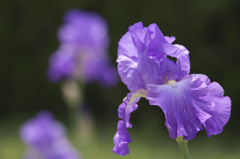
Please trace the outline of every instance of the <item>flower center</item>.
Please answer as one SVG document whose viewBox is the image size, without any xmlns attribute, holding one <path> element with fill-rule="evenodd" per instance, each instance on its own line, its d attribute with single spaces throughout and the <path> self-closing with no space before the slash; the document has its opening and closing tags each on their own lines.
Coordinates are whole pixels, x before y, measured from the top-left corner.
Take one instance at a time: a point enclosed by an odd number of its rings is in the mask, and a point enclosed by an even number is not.
<svg viewBox="0 0 240 159">
<path fill-rule="evenodd" d="M 177 82 L 174 80 L 170 80 L 166 83 L 168 84 L 175 85 Z"/>
</svg>

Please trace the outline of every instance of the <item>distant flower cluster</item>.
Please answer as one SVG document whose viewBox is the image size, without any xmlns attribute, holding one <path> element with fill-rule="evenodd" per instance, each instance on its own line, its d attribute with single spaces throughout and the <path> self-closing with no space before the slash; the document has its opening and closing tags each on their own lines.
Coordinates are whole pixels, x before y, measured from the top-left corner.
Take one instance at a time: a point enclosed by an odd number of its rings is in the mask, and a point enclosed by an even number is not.
<svg viewBox="0 0 240 159">
<path fill-rule="evenodd" d="M 48 72 L 48 76 L 51 81 L 58 81 L 62 79 L 62 78 L 78 80 L 85 83 L 95 81 L 99 82 L 102 85 L 112 85 L 116 83 L 118 79 L 117 72 L 115 68 L 111 66 L 110 62 L 110 58 L 108 54 L 109 39 L 107 25 L 104 19 L 97 14 L 92 12 L 86 12 L 79 10 L 75 9 L 70 11 L 65 15 L 64 20 L 64 24 L 59 28 L 58 35 L 59 40 L 61 45 L 56 52 L 51 55 L 49 63 L 50 64 Z"/>
<path fill-rule="evenodd" d="M 211 82 L 207 76 L 202 74 L 189 74 L 190 68 L 189 52 L 184 46 L 176 44 L 171 44 L 175 41 L 175 37 L 170 37 L 164 36 L 156 24 L 152 24 L 145 28 L 141 22 L 129 27 L 129 31 L 122 37 L 119 43 L 118 54 L 118 71 L 123 82 L 131 92 L 127 96 L 119 107 L 118 111 L 118 115 L 121 120 L 118 123 L 117 132 L 114 138 L 114 145 L 113 152 L 121 155 L 125 155 L 129 153 L 128 145 L 131 141 L 127 128 L 132 128 L 130 121 L 130 114 L 138 108 L 137 103 L 142 96 L 149 100 L 150 105 L 157 105 L 163 110 L 166 120 L 165 124 L 168 129 L 170 138 L 175 139 L 180 136 L 185 140 L 191 140 L 196 137 L 197 131 L 203 130 L 204 126 L 208 136 L 215 135 L 221 133 L 230 116 L 231 106 L 231 101 L 229 97 L 225 97 L 223 88 L 216 82 Z M 176 62 L 171 59 L 175 58 Z"/>
<path fill-rule="evenodd" d="M 66 136 L 65 131 L 62 125 L 53 119 L 53 117 L 50 113 L 46 112 L 41 112 L 34 118 L 26 122 L 22 127 L 20 133 L 22 139 L 28 146 L 28 151 L 24 158 L 25 159 L 79 159 L 81 158 L 78 153 L 71 145 L 67 139 Z"/>
</svg>

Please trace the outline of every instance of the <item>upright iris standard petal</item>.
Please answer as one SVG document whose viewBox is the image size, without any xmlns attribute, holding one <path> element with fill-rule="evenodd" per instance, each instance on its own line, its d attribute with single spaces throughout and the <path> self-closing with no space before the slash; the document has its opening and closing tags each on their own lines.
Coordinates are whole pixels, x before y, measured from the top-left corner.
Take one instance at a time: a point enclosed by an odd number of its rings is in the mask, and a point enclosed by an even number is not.
<svg viewBox="0 0 240 159">
<path fill-rule="evenodd" d="M 174 45 L 170 44 L 175 40 L 175 37 L 170 37 L 164 36 L 156 24 L 152 24 L 148 27 L 144 27 L 142 23 L 140 22 L 129 27 L 129 31 L 122 37 L 119 43 L 118 54 L 118 60 L 117 58 L 118 66 L 118 71 L 122 80 L 127 86 L 130 91 L 133 91 L 139 89 L 146 89 L 146 84 L 159 84 L 163 82 L 158 75 L 161 69 L 160 64 L 161 61 L 168 56 L 171 56 L 177 58 L 178 68 L 180 72 L 179 78 L 182 78 L 189 73 L 190 69 L 190 64 L 188 54 L 188 50 L 184 47 L 180 45 Z"/>
<path fill-rule="evenodd" d="M 30 159 L 80 159 L 80 157 L 76 150 L 72 147 L 66 137 L 64 128 L 61 124 L 55 121 L 54 120 L 51 114 L 47 112 L 41 112 L 38 116 L 33 119 L 26 122 L 22 127 L 20 133 L 22 140 L 27 144 L 29 148 L 25 158 Z"/>
<path fill-rule="evenodd" d="M 174 44 L 174 45 L 171 43 L 175 41 L 175 37 L 172 37 L 164 36 L 156 24 L 152 24 L 147 28 L 153 32 L 152 35 L 153 40 L 152 41 L 149 47 L 149 50 L 152 52 L 164 54 L 178 59 L 179 60 L 177 60 L 181 67 L 181 72 L 185 75 L 189 74 L 190 70 L 190 65 L 189 56 L 188 58 L 189 51 L 183 46 L 178 44 Z"/>
<path fill-rule="evenodd" d="M 145 85 L 149 83 L 156 84 L 160 81 L 159 80 L 156 75 L 159 71 L 158 63 L 159 57 L 160 56 L 164 56 L 160 54 L 159 56 L 153 55 L 150 54 L 153 52 L 149 52 L 148 48 L 152 41 L 152 34 L 149 28 L 145 28 L 141 22 L 129 27 L 132 37 L 133 41 L 138 51 L 138 69 L 144 82 L 144 86 Z"/>
<path fill-rule="evenodd" d="M 188 75 L 190 72 L 190 63 L 189 56 L 189 52 L 184 46 L 177 44 L 175 44 L 173 49 L 172 46 L 170 50 L 168 47 L 164 48 L 169 51 L 167 51 L 167 55 L 169 55 L 169 56 L 177 58 L 177 63 L 179 66 L 180 71 L 181 75 L 181 79 L 184 76 Z"/>
<path fill-rule="evenodd" d="M 118 76 L 115 68 L 111 66 L 110 58 L 107 50 L 108 50 L 109 43 L 108 30 L 106 22 L 101 16 L 93 12 L 86 12 L 79 10 L 75 9 L 70 11 L 65 15 L 64 20 L 64 24 L 59 28 L 58 33 L 59 40 L 61 44 L 57 52 L 52 55 L 50 59 L 49 64 L 48 76 L 50 80 L 54 82 L 59 81 L 63 78 L 71 79 L 86 83 L 96 81 L 105 86 L 114 85 L 118 80 Z"/>
<path fill-rule="evenodd" d="M 144 88 L 145 86 L 143 79 L 142 80 L 140 72 L 138 69 L 138 54 L 137 49 L 134 44 L 132 40 L 132 37 L 130 32 L 127 32 L 121 39 L 119 42 L 118 52 L 118 56 L 117 60 L 118 64 L 118 71 L 120 76 L 122 80 L 127 86 L 129 90 L 135 90 L 139 88 Z"/>
<path fill-rule="evenodd" d="M 157 83 L 159 79 L 155 79 L 155 78 L 154 74 L 159 71 L 155 69 L 159 68 L 157 67 L 153 67 L 151 63 L 155 62 L 157 66 L 157 60 L 163 56 L 163 54 L 156 54 L 152 52 L 149 51 L 149 46 L 152 41 L 152 35 L 153 33 L 140 22 L 134 25 L 129 27 L 129 31 L 122 37 L 119 43 L 118 54 L 118 60 L 117 58 L 118 66 L 118 71 L 120 76 L 122 80 L 127 86 L 129 90 L 133 91 L 139 89 L 145 89 L 146 87 L 146 83 Z M 147 71 L 151 71 L 151 73 L 146 74 Z M 152 56 L 148 56 L 151 55 L 152 53 Z"/>
</svg>

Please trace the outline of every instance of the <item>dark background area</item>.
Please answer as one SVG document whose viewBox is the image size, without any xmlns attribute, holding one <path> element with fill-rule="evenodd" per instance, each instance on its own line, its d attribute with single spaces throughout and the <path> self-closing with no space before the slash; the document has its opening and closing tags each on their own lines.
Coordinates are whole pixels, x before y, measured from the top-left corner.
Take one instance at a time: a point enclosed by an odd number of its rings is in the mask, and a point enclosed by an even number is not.
<svg viewBox="0 0 240 159">
<path fill-rule="evenodd" d="M 0 5 L 0 82 L 1 86 L 0 93 L 0 123 L 10 119 L 16 120 L 20 117 L 27 119 L 31 117 L 41 110 L 46 109 L 51 111 L 63 122 L 67 120 L 67 107 L 62 99 L 60 88 L 60 83 L 50 83 L 46 77 L 46 71 L 48 67 L 48 59 L 51 53 L 55 51 L 59 45 L 57 37 L 57 29 L 62 23 L 62 16 L 70 9 L 77 8 L 96 11 L 105 18 L 109 26 L 109 33 L 111 40 L 109 51 L 114 65 L 117 66 L 116 62 L 118 42 L 123 34 L 125 34 L 129 26 L 141 20 L 146 27 L 152 23 L 157 23 L 164 35 L 173 36 L 177 37 L 175 43 L 182 44 L 190 51 L 191 69 L 191 73 L 200 73 L 205 74 L 213 81 L 219 82 L 223 87 L 226 95 L 230 97 L 232 101 L 232 114 L 229 122 L 224 130 L 230 132 L 234 135 L 240 133 L 239 120 L 240 122 L 240 100 L 239 96 L 240 84 L 239 80 L 240 76 L 240 65 L 239 61 L 240 55 L 239 47 L 240 25 L 240 1 L 230 0 L 204 0 L 198 1 L 186 0 L 182 1 L 176 0 L 161 1 L 151 0 L 146 1 L 142 0 L 116 0 L 43 0 L 39 1 L 27 0 L 9 0 L 5 1 L 1 0 Z M 91 107 L 93 115 L 99 126 L 104 125 L 116 125 L 118 118 L 117 113 L 117 109 L 122 100 L 128 92 L 126 86 L 120 81 L 118 85 L 112 88 L 107 89 L 103 89 L 95 83 L 88 84 L 85 92 L 86 99 Z M 164 128 L 164 116 L 161 110 L 157 107 L 150 106 L 143 98 L 140 103 L 138 111 L 134 112 L 132 119 L 136 125 L 143 123 L 154 123 Z"/>
</svg>

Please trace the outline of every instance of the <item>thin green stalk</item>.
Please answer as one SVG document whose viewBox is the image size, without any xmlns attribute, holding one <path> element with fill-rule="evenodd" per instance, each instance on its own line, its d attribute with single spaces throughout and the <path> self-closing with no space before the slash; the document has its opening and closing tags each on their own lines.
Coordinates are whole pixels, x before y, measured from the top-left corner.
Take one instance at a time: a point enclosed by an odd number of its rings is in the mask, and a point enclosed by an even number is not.
<svg viewBox="0 0 240 159">
<path fill-rule="evenodd" d="M 69 121 L 70 129 L 74 134 L 77 128 L 77 119 L 78 121 L 77 117 L 78 118 L 76 110 L 76 107 L 69 106 L 68 110 L 69 112 Z"/>
<path fill-rule="evenodd" d="M 63 96 L 64 99 L 69 108 L 69 122 L 70 128 L 72 131 L 74 135 L 78 133 L 78 124 L 79 126 L 78 119 L 78 110 L 82 105 L 82 92 L 80 87 L 76 81 L 72 80 L 73 81 L 64 81 L 61 86 L 61 88 Z"/>
<path fill-rule="evenodd" d="M 182 153 L 184 159 L 190 159 L 190 156 L 187 144 L 188 141 L 187 140 L 183 140 L 183 139 L 182 135 L 181 137 L 177 137 L 176 141 L 177 141 L 178 144 Z"/>
</svg>

